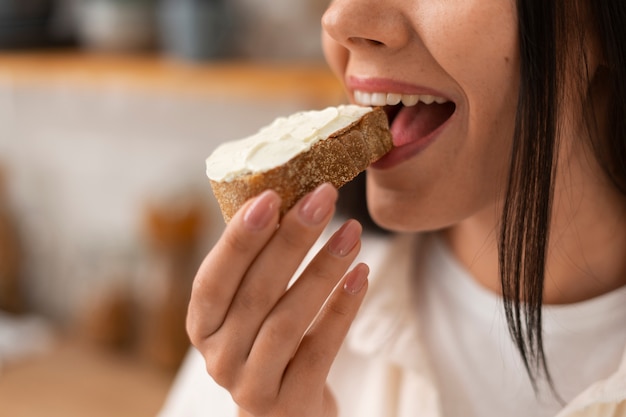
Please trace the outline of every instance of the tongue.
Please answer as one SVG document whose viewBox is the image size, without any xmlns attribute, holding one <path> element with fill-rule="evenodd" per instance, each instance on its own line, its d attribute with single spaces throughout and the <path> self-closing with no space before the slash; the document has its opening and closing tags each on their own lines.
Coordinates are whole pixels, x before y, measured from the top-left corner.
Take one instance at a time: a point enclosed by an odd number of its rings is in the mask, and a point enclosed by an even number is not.
<svg viewBox="0 0 626 417">
<path fill-rule="evenodd" d="M 415 106 L 407 107 L 403 107 L 394 119 L 391 126 L 391 130 L 394 146 L 399 147 L 409 143 L 418 141 L 425 137 L 436 129 L 448 119 L 454 111 L 454 105 L 450 102 L 442 104 L 438 104 L 434 103 L 429 105 L 420 102 Z"/>
</svg>

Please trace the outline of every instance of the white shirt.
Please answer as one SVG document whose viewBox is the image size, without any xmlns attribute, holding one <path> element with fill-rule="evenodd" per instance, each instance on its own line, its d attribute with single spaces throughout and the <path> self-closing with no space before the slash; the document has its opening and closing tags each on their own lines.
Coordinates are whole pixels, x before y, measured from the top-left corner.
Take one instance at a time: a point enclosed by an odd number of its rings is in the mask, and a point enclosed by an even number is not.
<svg viewBox="0 0 626 417">
<path fill-rule="evenodd" d="M 529 381 L 520 355 L 509 334 L 501 297 L 482 287 L 458 264 L 438 238 L 430 238 L 434 250 L 429 251 L 434 260 L 423 270 L 417 310 L 422 323 L 423 335 L 441 397 L 445 417 L 492 417 L 505 415 L 509 417 L 554 417 L 564 405 L 555 397 L 547 384 L 540 384 L 540 395 L 536 395 Z M 570 402 L 594 382 L 608 378 L 620 364 L 626 344 L 626 286 L 618 290 L 584 302 L 562 306 L 543 306 L 543 336 L 544 350 L 554 386 L 562 401 Z"/>
<path fill-rule="evenodd" d="M 370 287 L 365 301 L 332 368 L 328 381 L 339 403 L 340 417 L 487 417 L 491 416 L 626 417 L 626 356 L 624 339 L 626 318 L 626 288 L 585 303 L 545 309 L 546 332 L 557 337 L 546 337 L 546 350 L 557 388 L 563 387 L 562 395 L 570 402 L 566 408 L 541 396 L 539 406 L 507 333 L 501 304 L 497 296 L 479 287 L 454 260 L 441 243 L 427 236 L 398 235 L 394 237 L 365 238 L 360 259 L 370 265 Z M 237 408 L 226 391 L 216 385 L 206 373 L 203 357 L 192 349 L 181 369 L 166 403 L 159 417 L 237 417 Z M 597 339 L 599 333 L 610 340 Z M 586 339 L 593 342 L 580 345 Z"/>
</svg>

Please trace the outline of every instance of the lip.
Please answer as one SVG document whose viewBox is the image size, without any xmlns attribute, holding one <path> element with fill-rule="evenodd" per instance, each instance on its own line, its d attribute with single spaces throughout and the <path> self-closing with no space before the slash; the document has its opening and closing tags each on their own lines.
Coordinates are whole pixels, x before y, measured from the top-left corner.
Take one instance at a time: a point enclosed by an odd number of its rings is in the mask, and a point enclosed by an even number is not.
<svg viewBox="0 0 626 417">
<path fill-rule="evenodd" d="M 378 160 L 371 164 L 370 168 L 381 170 L 390 169 L 415 156 L 420 153 L 435 141 L 439 136 L 456 117 L 456 111 L 443 123 L 430 133 L 419 140 L 402 146 L 396 147 L 395 146 L 386 154 Z"/>
<path fill-rule="evenodd" d="M 346 86 L 352 95 L 354 90 L 359 90 L 372 93 L 379 92 L 408 94 L 425 95 L 431 95 L 445 98 L 450 101 L 454 101 L 445 93 L 426 86 L 421 86 L 387 78 L 373 78 L 353 76 L 346 76 Z"/>
<path fill-rule="evenodd" d="M 456 117 L 458 110 L 458 103 L 454 100 L 450 98 L 450 95 L 435 89 L 386 78 L 370 78 L 354 76 L 348 76 L 346 79 L 346 86 L 352 95 L 355 90 L 358 90 L 374 93 L 380 92 L 423 95 L 425 94 L 442 97 L 455 104 L 456 108 L 454 112 L 448 119 L 427 135 L 414 142 L 394 148 L 380 159 L 372 164 L 370 168 L 383 170 L 391 168 L 413 157 L 421 152 L 436 140 L 436 139 Z"/>
</svg>

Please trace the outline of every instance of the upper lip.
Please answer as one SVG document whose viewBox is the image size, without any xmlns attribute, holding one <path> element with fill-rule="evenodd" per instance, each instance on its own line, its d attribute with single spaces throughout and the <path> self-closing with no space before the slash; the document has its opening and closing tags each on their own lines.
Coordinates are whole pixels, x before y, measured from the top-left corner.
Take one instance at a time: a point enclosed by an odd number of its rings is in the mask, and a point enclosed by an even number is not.
<svg viewBox="0 0 626 417">
<path fill-rule="evenodd" d="M 452 101 L 449 96 L 441 91 L 436 90 L 430 87 L 416 85 L 396 80 L 385 78 L 373 78 L 352 76 L 348 76 L 346 79 L 346 86 L 352 93 L 356 90 L 366 92 L 375 93 L 379 92 L 384 93 L 393 93 L 419 95 L 430 95 L 444 98 L 450 101 Z"/>
<path fill-rule="evenodd" d="M 353 102 L 360 105 L 367 106 L 382 106 L 387 116 L 391 126 L 397 114 L 403 106 L 413 106 L 421 102 L 429 105 L 434 102 L 445 105 L 450 117 L 456 110 L 457 105 L 454 100 L 450 100 L 450 95 L 429 87 L 417 85 L 386 78 L 370 78 L 351 76 L 346 77 L 346 85 L 352 97 Z"/>
</svg>

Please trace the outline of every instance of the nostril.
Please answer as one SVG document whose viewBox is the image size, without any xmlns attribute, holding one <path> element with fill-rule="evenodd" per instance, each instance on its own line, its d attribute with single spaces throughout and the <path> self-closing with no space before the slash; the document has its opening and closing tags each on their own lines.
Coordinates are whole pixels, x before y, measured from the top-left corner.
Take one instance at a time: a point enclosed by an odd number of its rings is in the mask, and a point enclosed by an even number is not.
<svg viewBox="0 0 626 417">
<path fill-rule="evenodd" d="M 371 39 L 366 39 L 367 42 L 374 46 L 383 46 L 384 44 L 383 42 Z"/>
<path fill-rule="evenodd" d="M 322 26 L 324 30 L 332 39 L 346 47 L 367 47 L 399 49 L 405 46 L 412 38 L 412 25 L 402 9 L 395 7 L 386 7 L 383 0 L 333 0 L 322 18 Z"/>
<path fill-rule="evenodd" d="M 363 44 L 361 45 L 376 46 L 385 46 L 384 42 L 373 39 L 370 39 L 358 37 L 351 37 L 350 39 L 349 37 L 349 42 L 356 45 Z"/>
</svg>

